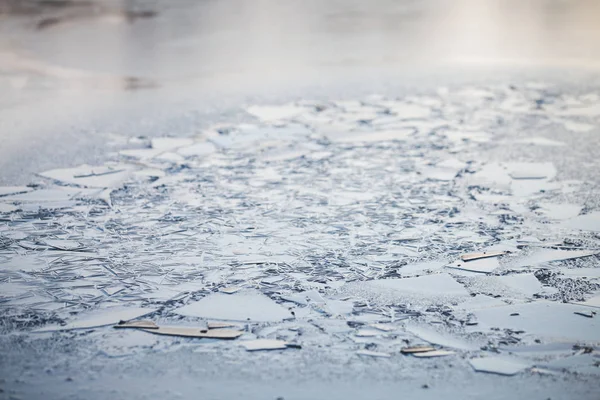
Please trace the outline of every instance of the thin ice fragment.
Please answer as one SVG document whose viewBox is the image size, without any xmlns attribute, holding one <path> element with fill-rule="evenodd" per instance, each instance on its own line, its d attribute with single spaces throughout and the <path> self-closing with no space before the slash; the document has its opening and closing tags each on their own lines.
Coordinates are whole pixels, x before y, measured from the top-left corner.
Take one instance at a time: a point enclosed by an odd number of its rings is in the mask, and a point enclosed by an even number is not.
<svg viewBox="0 0 600 400">
<path fill-rule="evenodd" d="M 277 350 L 284 349 L 288 348 L 288 344 L 286 341 L 270 339 L 258 339 L 254 340 L 250 340 L 241 342 L 241 343 L 248 351 L 269 350 Z"/>
<path fill-rule="evenodd" d="M 530 365 L 524 362 L 501 357 L 481 357 L 477 358 L 472 358 L 469 362 L 475 371 L 480 372 L 492 373 L 501 375 L 510 376 L 515 375 L 520 372 L 529 367 Z"/>
<path fill-rule="evenodd" d="M 246 291 L 233 294 L 214 293 L 198 301 L 189 304 L 174 310 L 177 314 L 188 316 L 220 320 L 246 321 L 247 320 L 265 322 L 277 322 L 292 317 L 289 311 L 262 294 L 252 291 Z"/>
<path fill-rule="evenodd" d="M 145 331 L 160 335 L 186 337 L 199 338 L 222 339 L 229 340 L 234 339 L 242 335 L 242 331 L 226 329 L 213 329 L 207 330 L 195 327 L 160 326 L 158 329 L 142 329 Z"/>
<path fill-rule="evenodd" d="M 597 232 L 600 232 L 600 212 L 594 212 L 586 214 L 577 216 L 571 219 L 566 221 L 563 226 L 567 228 L 578 230 Z"/>
<path fill-rule="evenodd" d="M 490 252 L 474 253 L 473 253 L 461 255 L 461 259 L 464 261 L 471 261 L 479 259 L 493 257 L 497 257 L 506 254 L 506 252 L 504 251 L 488 251 Z"/>
<path fill-rule="evenodd" d="M 33 190 L 33 188 L 25 186 L 3 186 L 5 187 L 0 186 L 0 197 L 13 194 L 17 194 L 29 192 Z"/>
<path fill-rule="evenodd" d="M 34 330 L 34 332 L 49 332 L 82 329 L 88 329 L 117 324 L 121 321 L 126 321 L 137 318 L 157 311 L 153 309 L 135 307 L 117 306 L 93 311 L 85 314 L 79 315 L 77 319 L 63 326 L 50 326 Z"/>
<path fill-rule="evenodd" d="M 408 354 L 420 353 L 427 352 L 435 351 L 436 350 L 434 347 L 426 346 L 414 346 L 412 347 L 406 347 L 401 349 L 401 353 Z"/>
<path fill-rule="evenodd" d="M 360 350 L 355 353 L 362 356 L 366 356 L 378 358 L 388 358 L 392 356 L 388 353 L 371 351 L 369 350 Z"/>
<path fill-rule="evenodd" d="M 132 321 L 126 322 L 122 321 L 118 324 L 113 326 L 115 327 L 113 328 L 124 329 L 129 329 L 127 328 L 136 329 L 157 329 L 160 327 L 153 322 L 154 321 L 138 320 L 140 321 Z"/>
<path fill-rule="evenodd" d="M 457 354 L 453 351 L 443 350 L 434 350 L 436 351 L 423 352 L 413 353 L 413 356 L 419 358 L 441 357 Z"/>
</svg>

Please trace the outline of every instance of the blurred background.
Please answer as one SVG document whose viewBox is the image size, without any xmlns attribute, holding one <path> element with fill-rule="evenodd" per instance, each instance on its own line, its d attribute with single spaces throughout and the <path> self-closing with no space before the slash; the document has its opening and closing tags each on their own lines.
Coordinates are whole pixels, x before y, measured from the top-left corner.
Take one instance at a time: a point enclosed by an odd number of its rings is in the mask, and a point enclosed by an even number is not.
<svg viewBox="0 0 600 400">
<path fill-rule="evenodd" d="M 0 0 L 0 184 L 27 184 L 33 172 L 74 164 L 101 162 L 107 153 L 107 135 L 111 133 L 134 136 L 193 135 L 214 122 L 245 119 L 242 106 L 255 103 L 280 103 L 304 98 L 333 99 L 377 93 L 395 96 L 465 83 L 518 83 L 531 79 L 581 87 L 600 80 L 600 1 L 596 0 L 257 0 L 174 0 L 166 1 L 102 0 Z"/>
</svg>

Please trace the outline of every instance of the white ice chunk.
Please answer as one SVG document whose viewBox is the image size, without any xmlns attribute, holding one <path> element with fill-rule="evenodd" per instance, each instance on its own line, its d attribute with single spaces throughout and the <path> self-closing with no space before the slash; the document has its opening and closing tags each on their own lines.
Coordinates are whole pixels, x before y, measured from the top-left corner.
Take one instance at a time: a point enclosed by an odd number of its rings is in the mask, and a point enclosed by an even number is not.
<svg viewBox="0 0 600 400">
<path fill-rule="evenodd" d="M 585 318 L 575 314 L 574 311 L 581 311 L 581 306 L 547 301 L 540 301 L 531 303 L 520 304 L 489 308 L 473 311 L 478 323 L 477 329 L 487 329 L 491 328 L 510 329 L 514 331 L 524 330 L 526 334 L 533 335 L 550 339 L 591 341 L 595 342 L 600 341 L 600 320 L 596 318 Z"/>
<path fill-rule="evenodd" d="M 529 364 L 523 361 L 502 357 L 482 357 L 480 358 L 474 358 L 469 361 L 474 370 L 478 372 L 483 372 L 492 373 L 509 376 L 516 374 L 531 366 Z"/>
<path fill-rule="evenodd" d="M 592 212 L 592 213 L 581 215 L 566 221 L 563 225 L 564 227 L 577 230 L 591 231 L 596 232 L 600 232 L 600 212 Z"/>
<path fill-rule="evenodd" d="M 34 330 L 34 332 L 48 332 L 78 329 L 86 329 L 116 324 L 120 321 L 126 321 L 146 315 L 155 311 L 154 309 L 134 307 L 118 306 L 97 310 L 87 313 L 78 315 L 74 321 L 62 326 L 52 326 Z"/>
<path fill-rule="evenodd" d="M 233 294 L 214 293 L 198 301 L 186 305 L 175 310 L 177 314 L 188 316 L 219 320 L 248 321 L 246 320 L 265 322 L 277 322 L 291 317 L 290 312 L 269 298 L 258 292 L 252 291 L 244 291 Z"/>
</svg>

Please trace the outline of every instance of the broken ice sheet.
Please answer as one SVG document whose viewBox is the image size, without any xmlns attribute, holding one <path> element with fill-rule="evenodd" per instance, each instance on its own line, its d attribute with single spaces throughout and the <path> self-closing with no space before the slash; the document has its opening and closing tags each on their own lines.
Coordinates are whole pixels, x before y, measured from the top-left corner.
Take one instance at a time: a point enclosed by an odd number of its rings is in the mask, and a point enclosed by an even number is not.
<svg viewBox="0 0 600 400">
<path fill-rule="evenodd" d="M 575 373 L 583 375 L 600 375 L 600 369 L 598 366 L 599 361 L 598 353 L 594 353 L 590 354 L 580 354 L 568 357 L 560 358 L 544 362 L 537 364 L 541 367 L 556 371 L 561 371 L 566 370 L 572 373 Z"/>
<path fill-rule="evenodd" d="M 92 311 L 80 314 L 72 321 L 63 326 L 49 326 L 34 330 L 33 332 L 49 332 L 69 330 L 94 328 L 116 324 L 121 321 L 126 321 L 146 315 L 157 310 L 153 309 L 136 307 L 116 306 Z"/>
<path fill-rule="evenodd" d="M 138 321 L 134 321 L 126 322 L 122 321 L 118 324 L 114 326 L 114 328 L 123 329 L 158 329 L 159 327 L 153 321 L 149 321 L 142 320 Z"/>
<path fill-rule="evenodd" d="M 17 194 L 29 192 L 33 190 L 33 188 L 25 186 L 0 186 L 0 197 L 12 194 Z"/>
<path fill-rule="evenodd" d="M 473 312 L 479 324 L 472 329 L 478 331 L 491 328 L 510 329 L 514 331 L 524 331 L 526 335 L 532 335 L 550 339 L 584 341 L 596 342 L 600 341 L 600 319 L 594 318 L 590 319 L 581 317 L 572 313 L 580 310 L 582 306 L 546 301 L 536 301 L 538 302 L 502 306 L 477 310 Z"/>
<path fill-rule="evenodd" d="M 247 321 L 245 320 L 264 322 L 278 322 L 292 317 L 290 312 L 260 292 L 248 290 L 232 294 L 216 293 L 211 294 L 198 301 L 190 303 L 182 307 L 175 309 L 174 312 L 181 315 L 219 320 Z"/>
<path fill-rule="evenodd" d="M 564 227 L 576 230 L 590 231 L 595 232 L 600 232 L 600 212 L 597 211 L 586 214 L 577 216 L 571 219 L 564 222 L 563 225 Z"/>
<path fill-rule="evenodd" d="M 496 269 L 500 267 L 500 265 L 497 258 L 483 258 L 470 261 L 464 261 L 460 260 L 453 263 L 448 266 L 451 268 L 453 268 L 467 271 L 485 273 L 489 273 Z"/>
<path fill-rule="evenodd" d="M 54 188 L 40 189 L 33 191 L 19 194 L 9 195 L 2 198 L 2 200 L 26 202 L 33 202 L 31 203 L 40 202 L 44 203 L 57 202 L 66 202 L 76 198 L 92 196 L 99 194 L 102 189 L 89 189 L 65 187 L 52 187 Z"/>
<path fill-rule="evenodd" d="M 587 123 L 568 120 L 564 120 L 563 123 L 564 127 L 568 130 L 574 132 L 580 133 L 592 131 L 595 127 L 594 125 Z"/>
<path fill-rule="evenodd" d="M 457 354 L 453 351 L 445 350 L 434 350 L 434 351 L 418 353 L 414 353 L 413 356 L 419 358 L 427 358 L 442 357 Z"/>
<path fill-rule="evenodd" d="M 412 264 L 405 265 L 400 267 L 396 272 L 404 276 L 422 275 L 425 272 L 430 273 L 442 269 L 447 262 L 440 260 L 436 260 L 434 261 L 425 261 Z"/>
<path fill-rule="evenodd" d="M 494 276 L 476 277 L 472 279 L 469 286 L 472 291 L 483 293 L 496 296 L 501 296 L 505 298 L 515 298 L 519 299 L 528 298 L 533 298 L 535 294 L 542 293 L 545 289 L 534 274 L 526 273 L 524 274 L 515 274 L 500 276 Z"/>
<path fill-rule="evenodd" d="M 338 143 L 363 143 L 385 141 L 404 140 L 410 137 L 415 133 L 414 129 L 408 128 L 403 129 L 399 128 L 398 129 L 381 131 L 364 131 L 340 132 L 336 134 L 331 133 L 326 136 L 330 141 Z"/>
<path fill-rule="evenodd" d="M 163 137 L 158 137 L 160 138 L 155 138 L 151 139 L 151 145 L 153 149 L 168 151 L 174 150 L 178 148 L 192 145 L 194 142 L 194 140 L 190 138 Z"/>
<path fill-rule="evenodd" d="M 477 344 L 458 338 L 452 333 L 443 331 L 439 331 L 431 327 L 424 324 L 411 323 L 405 327 L 406 331 L 429 343 L 439 345 L 445 347 L 462 350 L 474 350 L 480 348 Z"/>
<path fill-rule="evenodd" d="M 472 358 L 469 362 L 475 371 L 480 372 L 493 373 L 501 375 L 512 376 L 532 366 L 524 361 L 505 357 L 495 356 L 486 356 L 484 357 Z"/>
<path fill-rule="evenodd" d="M 39 173 L 39 175 L 62 183 L 73 184 L 80 186 L 94 188 L 118 188 L 130 177 L 132 167 L 124 164 L 113 166 L 92 166 L 84 164 L 74 168 L 56 169 Z"/>
<path fill-rule="evenodd" d="M 19 207 L 11 204 L 8 204 L 0 203 L 0 213 L 10 213 L 14 211 L 19 210 Z"/>
<path fill-rule="evenodd" d="M 509 266 L 519 268 L 519 267 L 536 266 L 552 262 L 592 256 L 600 252 L 596 250 L 570 250 L 548 249 L 540 249 L 532 251 L 532 253 L 524 257 L 517 259 Z"/>
<path fill-rule="evenodd" d="M 268 339 L 258 339 L 254 340 L 241 341 L 242 346 L 246 348 L 246 350 L 250 351 L 267 350 L 279 350 L 288 348 L 288 343 L 284 341 L 280 340 Z"/>
<path fill-rule="evenodd" d="M 364 356 L 379 358 L 388 358 L 392 356 L 389 353 L 379 352 L 367 350 L 360 350 L 356 352 L 357 355 Z"/>
<path fill-rule="evenodd" d="M 399 302 L 412 301 L 418 304 L 432 304 L 441 303 L 466 297 L 469 295 L 465 288 L 457 282 L 448 274 L 433 274 L 414 278 L 386 279 L 348 283 L 341 288 L 342 293 L 347 293 L 357 297 L 361 296 L 371 300 L 378 304 L 387 304 Z"/>
<path fill-rule="evenodd" d="M 550 219 L 557 220 L 563 220 L 572 218 L 577 217 L 583 207 L 575 204 L 563 204 L 542 202 L 539 203 L 540 209 L 536 211 L 543 213 Z M 599 227 L 600 230 L 600 224 Z"/>
<path fill-rule="evenodd" d="M 530 145 L 541 146 L 557 147 L 567 145 L 563 142 L 557 141 L 543 137 L 530 137 L 528 138 L 519 139 L 513 142 L 513 143 Z"/>
<path fill-rule="evenodd" d="M 305 107 L 298 106 L 291 104 L 285 104 L 287 105 L 271 106 L 251 106 L 246 109 L 248 113 L 265 122 L 273 122 L 283 120 L 292 119 L 299 116 L 309 110 Z"/>
<path fill-rule="evenodd" d="M 596 295 L 598 296 L 593 297 L 582 302 L 575 302 L 574 304 L 582 305 L 590 307 L 600 308 L 600 295 Z"/>
<path fill-rule="evenodd" d="M 203 329 L 196 327 L 166 326 L 159 326 L 158 328 L 142 329 L 147 332 L 159 335 L 195 338 L 218 339 L 222 339 L 229 340 L 234 339 L 242 335 L 242 331 L 227 329 Z"/>
<path fill-rule="evenodd" d="M 184 157 L 200 157 L 207 156 L 216 152 L 216 148 L 215 145 L 209 142 L 202 142 L 194 144 L 188 146 L 182 147 L 177 150 L 177 154 Z"/>
<path fill-rule="evenodd" d="M 5 262 L 0 263 L 0 270 L 7 270 L 18 271 L 31 272 L 43 269 L 48 267 L 47 263 L 37 257 L 33 256 L 26 256 L 18 255 Z"/>
</svg>

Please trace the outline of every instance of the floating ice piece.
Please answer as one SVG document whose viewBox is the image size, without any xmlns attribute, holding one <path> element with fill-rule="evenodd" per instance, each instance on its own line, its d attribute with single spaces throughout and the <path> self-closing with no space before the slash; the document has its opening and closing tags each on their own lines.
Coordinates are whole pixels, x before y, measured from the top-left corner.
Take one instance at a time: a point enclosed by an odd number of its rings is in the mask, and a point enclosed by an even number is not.
<svg viewBox="0 0 600 400">
<path fill-rule="evenodd" d="M 115 325 L 114 324 L 114 328 L 123 329 L 157 329 L 160 327 L 153 322 L 154 321 L 138 320 L 140 321 L 133 321 L 125 322 L 121 321 L 119 324 Z"/>
<path fill-rule="evenodd" d="M 432 328 L 422 325 L 411 324 L 406 326 L 406 330 L 414 335 L 427 342 L 445 347 L 463 350 L 474 350 L 478 348 L 478 346 L 455 337 L 450 333 L 445 332 L 443 333 L 437 331 Z"/>
<path fill-rule="evenodd" d="M 77 250 L 83 249 L 84 247 L 82 244 L 76 241 L 70 240 L 51 239 L 47 239 L 43 241 L 47 245 L 55 249 L 68 251 Z"/>
<path fill-rule="evenodd" d="M 434 350 L 434 351 L 415 353 L 413 355 L 414 357 L 421 358 L 440 357 L 452 355 L 457 354 L 453 351 L 445 350 Z"/>
<path fill-rule="evenodd" d="M 371 351 L 369 350 L 360 350 L 355 353 L 361 356 L 366 356 L 380 358 L 388 358 L 392 356 L 388 353 Z"/>
<path fill-rule="evenodd" d="M 0 213 L 10 213 L 19 209 L 20 208 L 16 206 L 11 204 L 6 204 L 0 203 Z"/>
<path fill-rule="evenodd" d="M 478 259 L 474 259 L 473 261 L 464 262 L 466 261 L 460 261 L 450 264 L 449 267 L 458 269 L 468 271 L 483 273 L 489 273 L 496 269 L 500 267 L 500 265 L 497 258 L 482 258 Z"/>
<path fill-rule="evenodd" d="M 477 143 L 483 143 L 491 141 L 492 136 L 488 133 L 480 131 L 468 131 L 462 130 L 458 131 L 452 130 L 445 130 L 440 132 L 445 135 L 448 139 L 454 142 L 460 143 L 466 141 Z"/>
<path fill-rule="evenodd" d="M 412 354 L 428 352 L 429 352 L 437 350 L 433 347 L 429 346 L 413 346 L 411 347 L 406 347 L 401 349 L 401 353 L 406 354 Z"/>
<path fill-rule="evenodd" d="M 218 329 L 227 328 L 236 327 L 236 325 L 231 323 L 217 322 L 209 322 L 207 325 L 208 329 Z"/>
<path fill-rule="evenodd" d="M 97 188 L 116 188 L 121 186 L 131 175 L 131 166 L 117 166 L 113 167 L 103 166 L 92 166 L 84 164 L 74 168 L 56 169 L 43 172 L 38 175 L 66 184 L 73 184 L 84 187 Z"/>
<path fill-rule="evenodd" d="M 84 197 L 100 193 L 101 190 L 97 189 L 82 189 L 66 187 L 60 187 L 62 188 L 42 189 L 20 194 L 11 195 L 1 198 L 4 200 L 26 202 L 41 202 L 45 203 L 56 202 L 54 203 L 66 202 L 78 197 Z"/>
<path fill-rule="evenodd" d="M 533 252 L 529 255 L 516 261 L 512 266 L 515 267 L 521 267 L 534 266 L 551 262 L 558 261 L 591 256 L 599 253 L 597 250 L 568 250 L 546 249 L 540 249 Z"/>
<path fill-rule="evenodd" d="M 553 179 L 556 175 L 556 169 L 553 164 L 549 162 L 543 163 L 514 162 L 513 162 L 504 164 L 510 176 L 514 179 L 523 179 L 527 180 L 534 179 Z"/>
<path fill-rule="evenodd" d="M 506 254 L 506 252 L 504 251 L 486 251 L 488 252 L 475 253 L 465 254 L 460 257 L 463 261 L 472 262 L 470 261 L 481 259 L 493 257 L 497 257 Z"/>
<path fill-rule="evenodd" d="M 119 151 L 119 154 L 123 156 L 137 159 L 142 160 L 148 160 L 153 158 L 165 152 L 166 151 L 161 149 L 147 148 L 142 148 L 140 149 L 128 149 Z"/>
<path fill-rule="evenodd" d="M 390 112 L 397 115 L 398 118 L 402 120 L 413 119 L 421 119 L 428 118 L 431 114 L 431 108 L 421 105 L 403 102 L 393 101 L 385 101 L 380 103 L 381 105 L 389 109 Z"/>
<path fill-rule="evenodd" d="M 405 265 L 399 268 L 397 272 L 404 276 L 419 275 L 427 271 L 436 271 L 442 269 L 446 263 L 445 261 L 439 260 L 437 261 L 427 261 L 411 264 Z"/>
<path fill-rule="evenodd" d="M 397 128 L 399 129 L 376 131 L 366 131 L 344 132 L 334 135 L 329 133 L 327 137 L 331 142 L 350 143 L 371 142 L 386 141 L 403 140 L 410 137 L 415 133 L 414 129 L 408 128 Z"/>
<path fill-rule="evenodd" d="M 427 179 L 441 181 L 452 181 L 457 175 L 460 169 L 452 168 L 445 168 L 437 166 L 433 166 L 431 167 L 427 166 L 420 169 L 420 173 Z"/>
<path fill-rule="evenodd" d="M 546 344 L 524 345 L 521 344 L 512 346 L 499 346 L 499 350 L 504 352 L 542 356 L 573 355 L 573 347 L 577 342 L 554 342 Z"/>
<path fill-rule="evenodd" d="M 557 141 L 543 137 L 531 137 L 529 138 L 525 138 L 517 140 L 513 143 L 521 144 L 525 144 L 542 146 L 555 147 L 563 146 L 567 145 L 563 142 Z"/>
<path fill-rule="evenodd" d="M 599 295 L 582 302 L 575 302 L 574 304 L 582 305 L 592 307 L 600 308 L 600 295 Z"/>
<path fill-rule="evenodd" d="M 548 180 L 544 178 L 545 179 L 516 179 L 511 182 L 511 191 L 514 197 L 529 197 L 543 193 L 547 193 L 553 191 L 557 191 L 561 189 L 561 184 L 557 182 L 548 182 Z M 519 211 L 514 204 L 511 208 L 515 211 Z"/>
<path fill-rule="evenodd" d="M 161 137 L 159 138 L 153 138 L 151 141 L 151 145 L 153 149 L 161 150 L 166 151 L 170 151 L 181 147 L 193 145 L 195 139 L 187 138 Z"/>
<path fill-rule="evenodd" d="M 595 314 L 595 312 L 585 310 L 583 311 L 575 311 L 574 314 L 577 315 L 583 316 L 589 318 L 593 318 Z"/>
<path fill-rule="evenodd" d="M 196 327 L 161 326 L 157 329 L 143 329 L 144 331 L 160 335 L 184 337 L 223 339 L 229 340 L 234 339 L 242 335 L 242 331 L 227 329 L 211 329 L 207 330 Z"/>
<path fill-rule="evenodd" d="M 382 332 L 377 330 L 371 329 L 359 329 L 355 334 L 355 336 L 360 337 L 375 337 L 381 335 Z"/>
<path fill-rule="evenodd" d="M 79 318 L 63 326 L 53 326 L 40 328 L 33 331 L 34 332 L 49 332 L 80 329 L 87 329 L 111 325 L 113 325 L 121 321 L 126 321 L 144 316 L 155 311 L 154 309 L 134 307 L 117 306 L 93 311 L 89 313 L 78 315 Z"/>
<path fill-rule="evenodd" d="M 479 324 L 478 329 L 493 328 L 510 329 L 514 331 L 523 331 L 527 334 L 554 339 L 600 342 L 600 319 L 588 319 L 572 314 L 581 310 L 581 306 L 577 305 L 543 301 L 530 303 L 503 306 L 477 310 L 473 312 Z"/>
<path fill-rule="evenodd" d="M 596 279 L 600 278 L 600 268 L 596 267 L 592 267 L 588 268 L 564 268 L 560 270 L 564 276 L 579 277 L 584 277 L 590 279 Z"/>
<path fill-rule="evenodd" d="M 178 154 L 184 157 L 199 157 L 206 156 L 212 154 L 216 152 L 216 147 L 213 143 L 207 142 L 201 142 L 185 147 L 179 148 L 177 151 Z"/>
<path fill-rule="evenodd" d="M 563 220 L 573 218 L 577 216 L 580 212 L 582 208 L 580 205 L 572 204 L 545 203 L 544 203 L 539 203 L 540 208 L 539 210 L 551 219 L 556 220 Z M 600 230 L 600 223 L 599 228 Z"/>
<path fill-rule="evenodd" d="M 34 189 L 26 186 L 9 186 L 1 187 L 0 185 L 0 197 L 13 194 L 17 194 L 29 192 L 33 190 Z"/>
<path fill-rule="evenodd" d="M 563 226 L 567 228 L 587 231 L 600 232 L 600 212 L 594 212 L 587 214 L 578 216 L 564 222 Z"/>
<path fill-rule="evenodd" d="M 493 373 L 501 375 L 512 376 L 530 367 L 530 365 L 519 360 L 516 360 L 503 357 L 482 357 L 471 359 L 469 362 L 475 371 L 480 372 Z"/>
<path fill-rule="evenodd" d="M 490 163 L 485 165 L 478 171 L 469 177 L 467 178 L 470 184 L 479 185 L 484 187 L 488 187 L 506 190 L 509 189 L 512 181 L 505 168 L 499 164 L 495 163 Z"/>
<path fill-rule="evenodd" d="M 600 375 L 600 368 L 598 368 L 598 354 L 596 352 L 589 354 L 580 354 L 562 358 L 554 359 L 550 361 L 538 363 L 540 366 L 553 371 L 560 371 L 567 370 L 567 371 L 585 375 Z"/>
<path fill-rule="evenodd" d="M 265 322 L 278 322 L 283 320 L 292 316 L 289 311 L 262 294 L 254 291 L 246 291 L 233 294 L 214 293 L 196 302 L 191 303 L 174 310 L 177 314 L 188 316 L 220 320 L 246 321 L 247 320 Z"/>
<path fill-rule="evenodd" d="M 153 158 L 155 159 L 155 160 L 168 162 L 177 164 L 185 161 L 185 159 L 182 155 L 172 152 L 166 152 L 160 154 Z"/>
<path fill-rule="evenodd" d="M 435 274 L 411 278 L 377 280 L 362 282 L 354 282 L 344 285 L 341 290 L 356 296 L 362 295 L 369 298 L 378 303 L 381 302 L 387 304 L 402 301 L 413 301 L 425 304 L 432 304 L 465 297 L 469 295 L 465 288 L 457 282 L 448 274 Z"/>
<path fill-rule="evenodd" d="M 352 314 L 354 305 L 352 301 L 332 300 L 326 300 L 326 309 L 330 315 L 343 315 Z"/>
<path fill-rule="evenodd" d="M 542 292 L 544 288 L 534 274 L 513 274 L 509 275 L 494 277 L 499 283 L 506 286 L 511 290 L 522 294 L 526 296 L 531 297 L 538 293 Z"/>
<path fill-rule="evenodd" d="M 505 306 L 506 304 L 505 302 L 497 298 L 481 294 L 479 294 L 474 297 L 471 297 L 465 301 L 460 303 L 452 307 L 458 310 L 463 310 L 469 312 L 473 311 L 492 307 Z"/>
<path fill-rule="evenodd" d="M 247 108 L 246 111 L 250 114 L 265 122 L 271 122 L 295 118 L 308 111 L 307 108 L 298 106 L 291 104 L 286 105 L 274 106 L 252 106 Z"/>
<path fill-rule="evenodd" d="M 532 298 L 535 294 L 543 292 L 544 288 L 533 274 L 527 273 L 525 274 L 516 274 L 500 276 L 496 276 L 478 277 L 473 279 L 473 290 L 498 296 L 511 297 L 521 297 Z"/>
<path fill-rule="evenodd" d="M 47 263 L 37 257 L 29 256 L 25 256 L 17 255 L 5 262 L 0 263 L 0 267 L 4 270 L 9 269 L 7 270 L 30 272 L 41 270 L 47 267 Z"/>
<path fill-rule="evenodd" d="M 394 331 L 395 329 L 395 327 L 393 325 L 389 324 L 372 324 L 371 327 L 381 331 L 388 332 Z"/>
<path fill-rule="evenodd" d="M 594 125 L 582 122 L 580 122 L 565 120 L 567 121 L 563 121 L 563 124 L 566 129 L 576 133 L 588 132 L 594 129 Z"/>
<path fill-rule="evenodd" d="M 241 290 L 241 288 L 237 287 L 225 287 L 219 289 L 220 292 L 228 294 L 233 294 Z"/>
<path fill-rule="evenodd" d="M 247 340 L 240 343 L 245 347 L 247 351 L 270 350 L 277 350 L 284 349 L 288 348 L 288 343 L 284 341 L 280 340 L 268 339 L 258 339 L 254 340 Z"/>
</svg>

